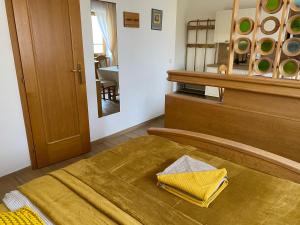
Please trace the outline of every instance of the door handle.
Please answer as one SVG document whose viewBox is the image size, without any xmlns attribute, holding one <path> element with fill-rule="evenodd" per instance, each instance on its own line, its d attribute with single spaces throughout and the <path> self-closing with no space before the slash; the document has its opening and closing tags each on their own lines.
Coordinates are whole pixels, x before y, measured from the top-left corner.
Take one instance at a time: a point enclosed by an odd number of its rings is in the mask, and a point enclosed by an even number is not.
<svg viewBox="0 0 300 225">
<path fill-rule="evenodd" d="M 83 82 L 82 77 L 82 73 L 81 64 L 78 63 L 77 66 L 77 68 L 70 71 L 78 75 L 79 83 L 80 84 L 84 83 Z"/>
</svg>

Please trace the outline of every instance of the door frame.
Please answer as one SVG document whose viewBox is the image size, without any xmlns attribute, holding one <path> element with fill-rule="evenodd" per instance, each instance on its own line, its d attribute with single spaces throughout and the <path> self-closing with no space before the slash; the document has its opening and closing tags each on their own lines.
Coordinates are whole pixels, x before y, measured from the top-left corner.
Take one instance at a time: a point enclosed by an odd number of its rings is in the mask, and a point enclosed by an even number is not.
<svg viewBox="0 0 300 225">
<path fill-rule="evenodd" d="M 27 139 L 29 151 L 31 162 L 31 166 L 34 170 L 38 168 L 37 163 L 35 148 L 32 130 L 31 123 L 31 118 L 30 118 L 28 102 L 24 80 L 23 70 L 22 65 L 18 39 L 16 27 L 14 14 L 12 0 L 5 0 L 6 10 L 7 16 L 10 35 L 13 52 L 14 60 L 16 71 L 17 80 L 18 84 L 22 108 L 24 120 Z"/>
</svg>

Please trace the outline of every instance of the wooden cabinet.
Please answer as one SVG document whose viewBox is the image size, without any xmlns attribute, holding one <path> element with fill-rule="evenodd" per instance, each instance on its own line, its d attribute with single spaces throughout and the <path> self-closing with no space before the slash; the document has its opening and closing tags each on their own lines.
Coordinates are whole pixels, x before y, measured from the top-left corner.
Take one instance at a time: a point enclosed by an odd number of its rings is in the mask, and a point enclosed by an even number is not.
<svg viewBox="0 0 300 225">
<path fill-rule="evenodd" d="M 178 94 L 169 94 L 166 96 L 165 121 L 165 128 L 169 128 L 190 131 L 207 134 L 228 139 L 266 150 L 267 151 L 279 155 L 300 163 L 300 156 L 299 152 L 300 138 L 299 140 L 300 126 L 299 115 L 289 110 L 290 107 L 295 109 L 299 107 L 299 99 L 295 98 L 258 93 L 230 89 L 226 88 L 223 103 L 197 97 Z M 285 103 L 285 107 L 281 106 Z"/>
</svg>

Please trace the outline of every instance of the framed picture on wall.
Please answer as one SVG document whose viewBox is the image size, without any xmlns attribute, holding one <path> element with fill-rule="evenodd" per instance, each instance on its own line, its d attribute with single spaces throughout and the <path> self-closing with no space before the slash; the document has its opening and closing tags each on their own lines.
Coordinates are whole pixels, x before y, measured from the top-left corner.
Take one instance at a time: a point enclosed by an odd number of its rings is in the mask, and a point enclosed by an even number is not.
<svg viewBox="0 0 300 225">
<path fill-rule="evenodd" d="M 162 26 L 163 12 L 162 10 L 154 9 L 152 9 L 152 14 L 151 25 L 151 29 L 154 30 L 162 30 Z"/>
</svg>

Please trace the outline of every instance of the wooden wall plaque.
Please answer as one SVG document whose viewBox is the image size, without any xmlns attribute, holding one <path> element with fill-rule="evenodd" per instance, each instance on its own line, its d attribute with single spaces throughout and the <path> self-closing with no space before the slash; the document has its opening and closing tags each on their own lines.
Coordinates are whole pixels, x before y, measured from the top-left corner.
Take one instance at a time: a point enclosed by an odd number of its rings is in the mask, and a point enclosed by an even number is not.
<svg viewBox="0 0 300 225">
<path fill-rule="evenodd" d="M 140 26 L 139 13 L 128 12 L 124 12 L 124 27 L 139 28 Z"/>
</svg>

